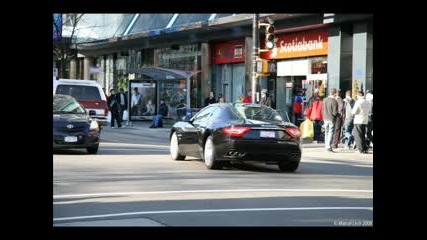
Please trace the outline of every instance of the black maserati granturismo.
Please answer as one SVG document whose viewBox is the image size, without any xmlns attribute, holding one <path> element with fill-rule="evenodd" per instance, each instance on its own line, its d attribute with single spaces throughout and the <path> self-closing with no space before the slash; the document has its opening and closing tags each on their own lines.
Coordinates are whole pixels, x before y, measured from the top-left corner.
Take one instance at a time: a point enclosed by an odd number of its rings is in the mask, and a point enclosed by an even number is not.
<svg viewBox="0 0 427 240">
<path fill-rule="evenodd" d="M 264 162 L 270 164 L 278 164 L 280 170 L 287 172 L 293 172 L 298 168 L 301 157 L 300 134 L 299 128 L 288 121 L 285 121 L 281 114 L 275 110 L 269 107 L 257 104 L 245 103 L 215 103 L 204 108 L 195 115 L 188 121 L 183 121 L 175 123 L 171 129 L 170 136 L 170 153 L 173 160 L 184 160 L 187 155 L 203 159 L 208 169 L 220 169 L 227 162 L 245 161 L 258 162 Z"/>
</svg>

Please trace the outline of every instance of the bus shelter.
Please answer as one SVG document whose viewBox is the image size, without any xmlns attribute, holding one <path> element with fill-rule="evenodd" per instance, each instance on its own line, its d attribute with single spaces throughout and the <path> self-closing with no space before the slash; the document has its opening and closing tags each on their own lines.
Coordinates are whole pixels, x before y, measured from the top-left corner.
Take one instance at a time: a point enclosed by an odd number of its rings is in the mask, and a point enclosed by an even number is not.
<svg viewBox="0 0 427 240">
<path fill-rule="evenodd" d="M 159 105 L 162 99 L 168 107 L 168 117 L 177 120 L 182 120 L 186 113 L 186 109 L 191 108 L 190 103 L 190 85 L 191 83 L 190 78 L 200 71 L 186 71 L 157 67 L 143 67 L 145 68 L 132 69 L 127 72 L 130 74 L 135 74 L 135 78 L 129 81 L 128 91 L 129 93 L 129 117 L 131 121 L 140 120 L 149 120 L 158 114 Z"/>
</svg>

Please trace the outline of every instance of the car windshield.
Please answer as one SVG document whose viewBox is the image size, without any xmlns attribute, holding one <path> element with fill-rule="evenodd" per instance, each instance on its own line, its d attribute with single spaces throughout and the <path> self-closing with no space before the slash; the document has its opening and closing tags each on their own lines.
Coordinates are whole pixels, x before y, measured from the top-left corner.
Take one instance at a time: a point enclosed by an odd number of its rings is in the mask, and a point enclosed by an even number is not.
<svg viewBox="0 0 427 240">
<path fill-rule="evenodd" d="M 83 107 L 74 99 L 71 98 L 55 97 L 53 99 L 53 113 L 85 113 L 85 111 Z"/>
<path fill-rule="evenodd" d="M 246 119 L 264 121 L 271 122 L 275 122 L 290 121 L 287 119 L 282 117 L 282 115 L 278 112 L 271 108 L 265 106 L 259 105 L 251 105 L 253 104 L 246 105 L 236 104 L 235 107 L 238 113 Z"/>
</svg>

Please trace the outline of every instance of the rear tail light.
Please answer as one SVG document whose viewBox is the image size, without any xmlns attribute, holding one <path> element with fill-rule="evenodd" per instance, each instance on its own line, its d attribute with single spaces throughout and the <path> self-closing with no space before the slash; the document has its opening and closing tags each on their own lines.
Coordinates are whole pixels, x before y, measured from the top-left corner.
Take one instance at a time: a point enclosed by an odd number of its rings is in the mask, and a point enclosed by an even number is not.
<svg viewBox="0 0 427 240">
<path fill-rule="evenodd" d="M 293 127 L 291 128 L 287 128 L 286 127 L 285 132 L 288 134 L 293 138 L 300 138 L 300 130 L 297 128 L 293 128 Z"/>
<path fill-rule="evenodd" d="M 108 116 L 109 109 L 107 108 L 105 108 L 104 111 L 104 116 Z"/>
<path fill-rule="evenodd" d="M 252 129 L 250 127 L 240 126 L 229 126 L 231 127 L 227 127 L 223 128 L 224 133 L 232 137 L 242 137 Z"/>
</svg>

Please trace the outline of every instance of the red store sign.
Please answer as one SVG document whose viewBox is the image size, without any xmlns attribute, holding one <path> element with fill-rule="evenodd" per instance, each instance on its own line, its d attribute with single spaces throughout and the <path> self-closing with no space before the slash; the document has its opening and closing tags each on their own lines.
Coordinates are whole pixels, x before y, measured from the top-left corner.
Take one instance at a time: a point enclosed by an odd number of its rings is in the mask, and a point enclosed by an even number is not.
<svg viewBox="0 0 427 240">
<path fill-rule="evenodd" d="M 319 56 L 328 54 L 328 33 L 326 29 L 325 30 L 295 33 L 291 34 L 277 35 L 275 39 L 275 48 L 267 52 L 264 52 L 260 54 L 262 58 L 267 59 L 275 59 L 294 58 L 312 56 Z M 262 47 L 266 45 L 261 44 Z"/>
<path fill-rule="evenodd" d="M 245 46 L 244 41 L 237 41 L 239 42 L 227 43 L 222 43 L 214 45 L 215 54 L 214 58 L 215 64 L 236 63 L 246 62 L 245 61 Z"/>
</svg>

